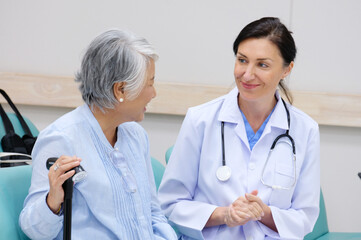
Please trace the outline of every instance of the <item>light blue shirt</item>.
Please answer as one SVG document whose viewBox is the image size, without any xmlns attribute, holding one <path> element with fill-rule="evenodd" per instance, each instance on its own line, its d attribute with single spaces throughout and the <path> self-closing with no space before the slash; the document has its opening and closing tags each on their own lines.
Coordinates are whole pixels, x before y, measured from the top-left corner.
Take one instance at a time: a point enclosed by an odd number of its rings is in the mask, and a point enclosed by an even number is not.
<svg viewBox="0 0 361 240">
<path fill-rule="evenodd" d="M 46 204 L 46 198 L 49 188 L 48 171 L 46 167 L 46 160 L 51 157 L 58 157 L 62 155 L 77 156 L 82 159 L 81 165 L 89 175 L 85 180 L 74 185 L 72 205 L 72 239 L 122 239 L 126 240 L 141 239 L 176 239 L 176 235 L 161 211 L 156 195 L 155 187 L 149 152 L 149 145 L 147 135 L 142 127 L 134 121 L 118 125 L 117 140 L 113 148 L 107 140 L 100 126 L 87 105 L 83 105 L 60 118 L 40 133 L 33 150 L 33 168 L 31 186 L 19 219 L 20 225 L 24 232 L 32 239 L 63 239 L 63 216 L 54 215 Z"/>
<path fill-rule="evenodd" d="M 260 138 L 264 130 L 267 123 L 268 123 L 269 119 L 272 114 L 274 109 L 273 109 L 271 113 L 268 116 L 256 133 L 255 134 L 247 119 L 242 111 L 241 112 L 245 126 L 247 136 L 250 147 L 251 151 L 252 150 L 254 146 Z"/>
<path fill-rule="evenodd" d="M 297 158 L 296 163 L 296 184 L 289 190 L 273 189 L 262 184 L 261 180 L 262 172 L 271 146 L 277 135 L 284 134 L 288 127 L 286 111 L 277 91 L 276 96 L 278 100 L 274 110 L 261 136 L 251 150 L 245 129 L 245 125 L 238 106 L 237 99 L 238 91 L 236 87 L 229 94 L 199 106 L 190 108 L 185 118 L 175 144 L 158 192 L 158 196 L 166 215 L 181 233 L 183 239 L 235 239 L 239 240 L 246 239 L 260 240 L 265 239 L 302 239 L 307 233 L 311 232 L 317 219 L 319 210 L 320 180 L 319 132 L 317 123 L 304 113 L 288 103 L 291 123 L 289 133 L 295 141 Z M 258 195 L 270 208 L 278 233 L 272 230 L 258 221 L 250 221 L 243 226 L 231 227 L 224 225 L 205 228 L 206 223 L 214 210 L 218 207 L 230 206 L 237 198 L 258 189 Z M 263 177 L 267 185 L 291 186 L 294 180 L 294 170 L 292 160 L 292 150 L 290 146 L 281 143 L 277 145 L 265 169 Z M 221 122 L 224 121 L 225 154 L 226 164 L 232 169 L 232 175 L 228 181 L 222 182 L 217 179 L 216 172 L 222 163 Z"/>
</svg>

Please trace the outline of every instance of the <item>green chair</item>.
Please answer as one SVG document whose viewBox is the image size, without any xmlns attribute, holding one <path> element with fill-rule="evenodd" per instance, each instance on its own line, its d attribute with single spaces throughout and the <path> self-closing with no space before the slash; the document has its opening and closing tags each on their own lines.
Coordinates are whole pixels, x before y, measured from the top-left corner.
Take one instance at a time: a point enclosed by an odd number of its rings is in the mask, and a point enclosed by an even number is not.
<svg viewBox="0 0 361 240">
<path fill-rule="evenodd" d="M 28 190 L 30 186 L 32 167 L 29 165 L 25 165 L 21 166 L 0 168 L 0 224 L 1 228 L 0 233 L 0 239 L 29 239 L 22 231 L 18 223 L 19 215 L 23 207 L 24 200 L 28 193 Z M 10 120 L 17 135 L 21 137 L 25 134 L 23 129 L 15 113 L 7 113 Z M 27 124 L 31 132 L 35 136 L 37 136 L 39 132 L 35 126 L 30 120 L 23 116 L 24 120 Z M 1 116 L 0 119 L 0 139 L 5 135 L 5 131 Z M 1 144 L 0 145 L 0 152 L 3 151 Z"/>
<path fill-rule="evenodd" d="M 322 191 L 321 190 L 320 197 L 320 211 L 319 216 L 312 232 L 305 236 L 304 240 L 342 240 L 352 240 L 350 239 L 357 240 L 355 239 L 361 240 L 361 233 L 357 233 L 335 232 L 329 232 L 326 212 L 324 200 Z M 167 164 L 168 162 L 170 157 L 174 146 L 172 146 L 166 151 L 165 158 Z"/>
<path fill-rule="evenodd" d="M 342 240 L 361 239 L 361 233 L 357 233 L 335 232 L 329 232 L 327 218 L 326 210 L 322 191 L 321 190 L 320 201 L 320 211 L 319 216 L 312 232 L 305 236 L 304 240 Z"/>
<path fill-rule="evenodd" d="M 172 147 L 168 148 L 167 152 L 166 150 L 165 159 L 167 165 L 169 160 L 169 159 L 173 150 L 173 147 L 175 146 L 170 146 Z"/>
<path fill-rule="evenodd" d="M 19 215 L 23 207 L 24 200 L 28 193 L 28 190 L 30 186 L 31 178 L 32 167 L 28 165 L 14 167 L 0 168 L 0 224 L 1 228 L 0 233 L 0 239 L 9 239 L 20 240 L 29 239 L 22 231 L 18 223 Z"/>
<path fill-rule="evenodd" d="M 164 165 L 159 162 L 159 161 L 152 157 L 151 160 L 153 171 L 156 187 L 157 191 L 158 189 L 160 184 L 164 173 L 165 169 Z"/>
<path fill-rule="evenodd" d="M 22 231 L 18 223 L 19 215 L 23 207 L 23 203 L 28 193 L 29 186 L 30 188 L 32 168 L 29 164 L 23 166 L 10 167 L 4 168 L 0 168 L 0 224 L 1 228 L 0 233 L 0 239 L 19 240 L 29 239 Z M 165 168 L 159 161 L 154 158 L 151 158 L 156 186 L 158 190 Z"/>
</svg>

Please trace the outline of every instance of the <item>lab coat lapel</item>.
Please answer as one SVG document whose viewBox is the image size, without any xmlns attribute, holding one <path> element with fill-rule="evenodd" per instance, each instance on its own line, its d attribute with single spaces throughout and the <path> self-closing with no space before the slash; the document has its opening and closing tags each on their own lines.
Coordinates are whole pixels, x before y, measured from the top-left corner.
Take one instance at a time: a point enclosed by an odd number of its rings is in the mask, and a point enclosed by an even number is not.
<svg viewBox="0 0 361 240">
<path fill-rule="evenodd" d="M 236 86 L 233 90 L 226 95 L 223 103 L 221 107 L 220 112 L 218 117 L 218 121 L 228 123 L 232 123 L 236 125 L 237 125 L 234 129 L 234 130 L 237 135 L 248 148 L 249 148 L 248 138 L 247 137 L 245 129 L 245 125 L 238 105 L 238 90 Z"/>
<path fill-rule="evenodd" d="M 276 91 L 276 96 L 277 100 L 278 100 L 275 108 L 269 120 L 268 124 L 267 124 L 263 133 L 260 140 L 265 136 L 271 132 L 271 129 L 272 127 L 280 129 L 287 130 L 288 129 L 287 114 L 285 109 L 278 91 Z"/>
</svg>

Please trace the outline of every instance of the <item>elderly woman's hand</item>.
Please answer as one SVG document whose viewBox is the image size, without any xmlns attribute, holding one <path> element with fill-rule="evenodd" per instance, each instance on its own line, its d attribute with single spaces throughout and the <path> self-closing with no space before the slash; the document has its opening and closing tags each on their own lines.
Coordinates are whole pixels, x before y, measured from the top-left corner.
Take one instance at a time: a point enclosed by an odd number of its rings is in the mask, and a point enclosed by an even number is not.
<svg viewBox="0 0 361 240">
<path fill-rule="evenodd" d="M 258 202 L 252 201 L 247 200 L 244 196 L 240 197 L 231 204 L 228 208 L 225 218 L 225 222 L 229 227 L 233 227 L 246 224 L 248 221 L 252 220 L 257 221 L 255 220 L 260 220 L 263 215 L 264 215 L 262 207 L 260 206 Z"/>
<path fill-rule="evenodd" d="M 58 213 L 64 200 L 64 191 L 62 185 L 66 180 L 74 175 L 75 171 L 70 169 L 80 165 L 81 159 L 75 156 L 72 157 L 68 156 L 62 156 L 56 160 L 56 161 L 49 170 L 48 176 L 49 180 L 50 189 L 46 201 L 48 206 L 53 213 Z"/>
</svg>

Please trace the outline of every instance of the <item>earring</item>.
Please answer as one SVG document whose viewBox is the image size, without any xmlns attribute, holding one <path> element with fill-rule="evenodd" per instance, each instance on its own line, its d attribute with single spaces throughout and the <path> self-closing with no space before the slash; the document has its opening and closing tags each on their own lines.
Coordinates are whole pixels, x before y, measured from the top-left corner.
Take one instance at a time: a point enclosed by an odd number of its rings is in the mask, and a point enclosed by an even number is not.
<svg viewBox="0 0 361 240">
<path fill-rule="evenodd" d="M 120 98 L 119 101 L 120 102 L 122 103 L 124 100 L 123 98 Z"/>
</svg>

